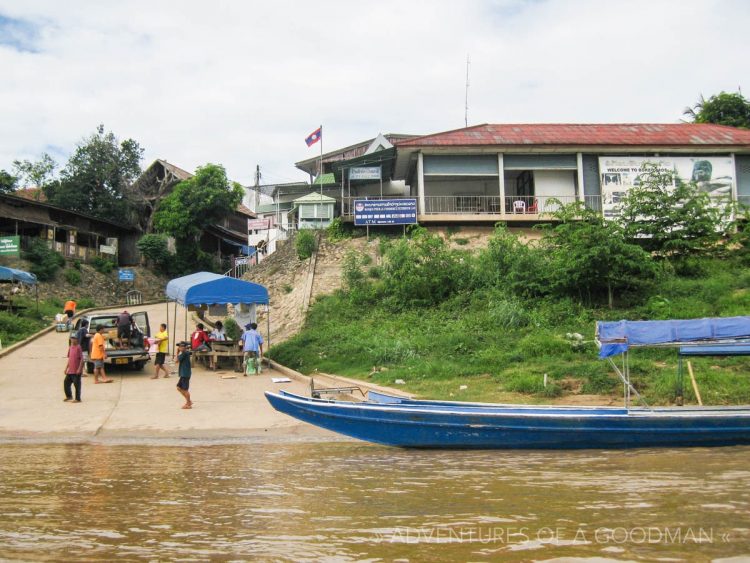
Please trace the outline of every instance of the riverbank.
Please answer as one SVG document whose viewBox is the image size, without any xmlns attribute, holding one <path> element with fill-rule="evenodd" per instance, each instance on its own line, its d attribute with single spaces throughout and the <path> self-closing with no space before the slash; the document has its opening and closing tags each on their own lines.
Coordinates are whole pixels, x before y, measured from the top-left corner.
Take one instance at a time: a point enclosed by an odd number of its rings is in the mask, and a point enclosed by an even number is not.
<svg viewBox="0 0 750 563">
<path fill-rule="evenodd" d="M 67 334 L 48 331 L 0 357 L 0 393 L 3 398 L 0 413 L 0 442 L 59 442 L 208 441 L 212 443 L 242 441 L 268 441 L 273 442 L 342 440 L 340 436 L 295 420 L 273 410 L 264 397 L 264 392 L 282 389 L 305 395 L 309 394 L 309 381 L 305 378 L 292 379 L 287 383 L 273 383 L 273 378 L 288 377 L 289 373 L 265 369 L 261 375 L 246 377 L 230 368 L 213 372 L 196 363 L 190 389 L 194 403 L 194 409 L 182 410 L 184 401 L 175 388 L 177 377 L 150 379 L 154 368 L 150 362 L 142 372 L 114 368 L 107 373 L 114 381 L 109 384 L 94 384 L 93 376 L 83 377 L 82 403 L 63 402 L 63 371 L 66 363 Z M 152 328 L 164 319 L 164 304 L 154 304 L 129 309 L 148 311 Z M 180 318 L 175 333 L 181 338 L 185 331 Z"/>
</svg>

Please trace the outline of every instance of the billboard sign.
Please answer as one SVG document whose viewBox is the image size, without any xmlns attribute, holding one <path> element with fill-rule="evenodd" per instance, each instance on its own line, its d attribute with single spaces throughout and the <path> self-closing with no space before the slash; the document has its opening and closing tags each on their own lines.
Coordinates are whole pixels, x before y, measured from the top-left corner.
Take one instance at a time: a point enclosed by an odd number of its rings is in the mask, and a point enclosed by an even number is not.
<svg viewBox="0 0 750 563">
<path fill-rule="evenodd" d="M 733 159 L 729 157 L 696 156 L 652 157 L 604 156 L 599 158 L 599 165 L 604 217 L 616 217 L 619 213 L 619 204 L 630 188 L 640 185 L 643 177 L 645 164 L 656 165 L 659 172 L 668 172 L 673 174 L 673 182 L 694 182 L 700 190 L 708 193 L 712 198 L 721 199 L 733 196 L 735 183 Z"/>
<path fill-rule="evenodd" d="M 358 226 L 379 225 L 408 225 L 417 223 L 417 203 L 416 199 L 389 199 L 385 200 L 355 200 L 354 205 L 354 224 Z"/>
<path fill-rule="evenodd" d="M 135 274 L 134 270 L 130 269 L 119 269 L 118 274 L 118 280 L 122 282 L 127 281 L 133 282 L 135 279 Z"/>
<path fill-rule="evenodd" d="M 15 256 L 20 256 L 20 236 L 4 236 L 0 238 L 0 255 Z"/>
<path fill-rule="evenodd" d="M 349 180 L 381 180 L 381 169 L 380 165 L 375 167 L 354 167 L 350 169 L 349 174 Z"/>
<path fill-rule="evenodd" d="M 275 217 L 269 217 L 261 219 L 248 219 L 248 231 L 257 230 L 267 230 L 275 226 Z"/>
</svg>

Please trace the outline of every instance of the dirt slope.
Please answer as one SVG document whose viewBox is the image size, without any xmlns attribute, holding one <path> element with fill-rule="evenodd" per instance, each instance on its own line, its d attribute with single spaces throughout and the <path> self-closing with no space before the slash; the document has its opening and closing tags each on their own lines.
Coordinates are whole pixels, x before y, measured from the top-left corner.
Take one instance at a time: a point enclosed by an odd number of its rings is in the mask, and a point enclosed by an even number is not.
<svg viewBox="0 0 750 563">
<path fill-rule="evenodd" d="M 305 315 L 303 305 L 307 277 L 310 271 L 311 259 L 300 260 L 295 253 L 293 242 L 290 240 L 257 266 L 251 268 L 244 278 L 268 287 L 271 303 L 271 331 L 273 344 L 282 342 L 297 333 L 303 327 Z M 316 260 L 310 303 L 314 303 L 316 298 L 333 292 L 342 286 L 342 266 L 344 258 L 349 251 L 369 254 L 373 259 L 373 263 L 379 263 L 378 238 L 371 238 L 369 242 L 364 238 L 357 238 L 331 243 L 322 234 Z M 473 227 L 463 226 L 450 228 L 430 228 L 450 241 L 452 247 L 467 250 L 476 251 L 485 247 L 493 229 L 492 227 Z M 524 238 L 534 238 L 535 233 L 518 232 Z M 265 328 L 265 318 L 261 316 L 263 325 Z"/>
</svg>

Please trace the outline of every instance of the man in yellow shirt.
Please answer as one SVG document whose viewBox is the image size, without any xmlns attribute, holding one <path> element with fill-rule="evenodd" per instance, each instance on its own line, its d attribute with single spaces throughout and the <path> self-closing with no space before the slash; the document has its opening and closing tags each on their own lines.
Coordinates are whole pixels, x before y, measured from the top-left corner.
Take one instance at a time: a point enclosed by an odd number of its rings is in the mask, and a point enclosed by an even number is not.
<svg viewBox="0 0 750 563">
<path fill-rule="evenodd" d="M 154 363 L 155 367 L 155 375 L 150 379 L 158 379 L 160 370 L 164 370 L 164 378 L 169 378 L 169 372 L 165 366 L 165 361 L 168 350 L 168 346 L 169 338 L 166 324 L 162 323 L 160 326 L 160 330 L 155 336 L 155 343 L 158 344 L 158 347 Z"/>
<path fill-rule="evenodd" d="M 92 339 L 91 348 L 89 359 L 94 362 L 94 383 L 108 383 L 114 380 L 107 378 L 104 368 L 104 361 L 106 358 L 106 340 L 103 333 L 105 328 L 103 324 L 97 325 L 96 333 Z"/>
</svg>

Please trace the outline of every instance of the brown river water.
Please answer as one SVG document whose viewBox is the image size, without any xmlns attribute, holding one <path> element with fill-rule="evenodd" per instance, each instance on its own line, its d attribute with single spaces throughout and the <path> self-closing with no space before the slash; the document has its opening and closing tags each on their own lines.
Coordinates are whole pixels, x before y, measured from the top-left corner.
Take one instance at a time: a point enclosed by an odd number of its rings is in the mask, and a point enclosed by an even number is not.
<svg viewBox="0 0 750 563">
<path fill-rule="evenodd" d="M 436 451 L 403 450 L 349 442 L 305 443 L 170 443 L 105 444 L 7 444 L 0 446 L 0 557 L 4 560 L 203 561 L 207 560 L 374 561 L 512 561 L 691 560 L 750 560 L 750 448 L 564 452 Z"/>
</svg>

